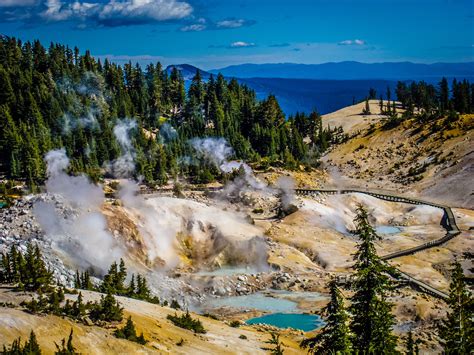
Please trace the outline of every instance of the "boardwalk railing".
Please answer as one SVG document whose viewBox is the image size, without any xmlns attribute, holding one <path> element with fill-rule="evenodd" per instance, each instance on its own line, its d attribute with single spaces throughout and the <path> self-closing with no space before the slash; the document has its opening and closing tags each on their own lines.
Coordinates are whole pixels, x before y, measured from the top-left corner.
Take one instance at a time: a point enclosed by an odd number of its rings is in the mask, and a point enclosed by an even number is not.
<svg viewBox="0 0 474 355">
<path fill-rule="evenodd" d="M 430 202 L 417 199 L 369 191 L 357 190 L 353 189 L 335 190 L 298 189 L 294 192 L 299 195 L 308 196 L 313 196 L 323 194 L 337 194 L 360 193 L 372 196 L 384 200 L 395 202 L 405 203 L 417 205 L 428 205 L 443 210 L 443 216 L 440 224 L 446 229 L 446 233 L 442 238 L 425 243 L 415 247 L 399 251 L 383 256 L 381 259 L 388 260 L 416 253 L 445 243 L 460 234 L 460 231 L 457 226 L 454 216 L 450 207 L 437 204 Z"/>
<path fill-rule="evenodd" d="M 314 196 L 322 194 L 337 194 L 360 193 L 373 196 L 377 198 L 393 202 L 398 202 L 419 205 L 427 205 L 438 208 L 443 209 L 443 216 L 440 224 L 446 229 L 446 233 L 442 238 L 425 243 L 418 246 L 389 254 L 381 257 L 385 260 L 388 260 L 412 254 L 443 244 L 452 239 L 461 233 L 457 225 L 452 211 L 450 207 L 437 204 L 430 202 L 417 199 L 376 192 L 350 189 L 338 190 L 295 189 L 295 193 L 299 195 L 308 196 Z M 407 282 L 410 286 L 430 295 L 436 297 L 447 300 L 448 296 L 447 294 L 419 280 L 415 279 L 407 274 L 397 269 L 397 274 L 392 275 Z"/>
</svg>

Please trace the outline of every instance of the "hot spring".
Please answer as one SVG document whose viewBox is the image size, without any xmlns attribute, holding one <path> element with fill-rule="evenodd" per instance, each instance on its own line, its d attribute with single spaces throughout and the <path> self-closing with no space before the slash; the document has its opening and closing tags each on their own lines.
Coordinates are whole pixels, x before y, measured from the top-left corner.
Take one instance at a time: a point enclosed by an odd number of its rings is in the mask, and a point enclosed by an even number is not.
<svg viewBox="0 0 474 355">
<path fill-rule="evenodd" d="M 252 318 L 246 321 L 247 324 L 265 324 L 274 326 L 282 329 L 291 328 L 301 330 L 306 332 L 318 329 L 324 325 L 324 321 L 317 315 L 296 313 L 274 313 L 258 317 Z"/>
</svg>

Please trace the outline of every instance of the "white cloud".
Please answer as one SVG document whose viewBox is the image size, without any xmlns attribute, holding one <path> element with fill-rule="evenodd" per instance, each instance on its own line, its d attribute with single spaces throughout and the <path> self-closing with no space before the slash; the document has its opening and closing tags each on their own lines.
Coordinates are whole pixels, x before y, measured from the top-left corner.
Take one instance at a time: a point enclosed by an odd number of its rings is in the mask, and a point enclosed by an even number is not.
<svg viewBox="0 0 474 355">
<path fill-rule="evenodd" d="M 230 44 L 230 48 L 241 48 L 254 47 L 255 45 L 255 43 L 241 41 L 237 41 Z"/>
<path fill-rule="evenodd" d="M 338 43 L 340 45 L 364 45 L 367 43 L 364 40 L 356 39 L 352 40 L 345 40 Z"/>
<path fill-rule="evenodd" d="M 216 27 L 219 28 L 238 28 L 243 26 L 246 24 L 246 20 L 242 19 L 229 19 L 225 20 L 219 21 L 216 23 Z"/>
<path fill-rule="evenodd" d="M 185 32 L 199 32 L 204 30 L 207 29 L 207 23 L 206 19 L 202 18 L 199 18 L 195 23 L 184 26 L 180 28 L 180 31 Z"/>
<path fill-rule="evenodd" d="M 202 24 L 191 24 L 193 25 L 188 25 L 181 28 L 180 31 L 185 32 L 199 32 L 204 30 L 208 27 L 206 25 Z"/>
<path fill-rule="evenodd" d="M 76 1 L 72 3 L 67 3 L 60 0 L 46 0 L 46 10 L 40 14 L 45 19 L 50 21 L 79 20 L 86 20 L 107 26 L 117 26 L 183 19 L 191 14 L 193 10 L 192 6 L 186 2 L 174 0 L 127 0 L 123 1 L 109 0 L 105 3 L 98 3 L 82 2 Z"/>
<path fill-rule="evenodd" d="M 36 1 L 37 0 L 0 0 L 0 7 L 23 7 L 35 5 Z"/>
<path fill-rule="evenodd" d="M 146 19 L 158 21 L 181 19 L 190 15 L 193 9 L 188 3 L 174 0 L 130 0 L 122 2 L 112 0 L 104 6 L 99 16 L 99 18 L 103 20 L 119 18 L 129 19 Z"/>
<path fill-rule="evenodd" d="M 46 5 L 47 9 L 42 13 L 42 17 L 50 21 L 62 21 L 67 20 L 73 18 L 85 19 L 91 16 L 99 11 L 99 4 L 95 3 L 81 3 L 77 1 L 73 3 L 66 4 L 59 0 L 47 0 Z"/>
</svg>

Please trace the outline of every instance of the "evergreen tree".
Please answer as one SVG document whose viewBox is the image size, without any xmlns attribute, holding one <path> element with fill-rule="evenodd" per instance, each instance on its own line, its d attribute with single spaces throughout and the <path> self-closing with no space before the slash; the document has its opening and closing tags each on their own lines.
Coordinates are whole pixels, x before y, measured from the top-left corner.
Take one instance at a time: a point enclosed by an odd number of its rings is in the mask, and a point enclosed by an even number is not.
<svg viewBox="0 0 474 355">
<path fill-rule="evenodd" d="M 439 84 L 439 107 L 441 112 L 446 112 L 449 108 L 449 88 L 447 79 L 443 77 Z"/>
<path fill-rule="evenodd" d="M 258 161 L 263 157 L 268 164 L 280 164 L 284 159 L 289 167 L 297 167 L 327 149 L 330 142 L 334 142 L 332 131 L 317 127 L 311 115 L 300 115 L 297 124 L 287 120 L 274 95 L 259 102 L 254 91 L 234 80 L 228 81 L 221 75 L 204 82 L 198 70 L 187 93 L 182 75 L 176 67 L 169 72 L 158 63 L 148 65 L 145 70 L 130 63 L 120 66 L 106 60 L 102 63 L 93 58 L 88 50 L 83 54 L 76 48 L 72 49 L 53 43 L 46 49 L 39 41 L 25 42 L 3 36 L 0 41 L 0 164 L 7 179 L 24 179 L 33 192 L 45 180 L 44 154 L 50 149 L 64 147 L 70 155 L 70 169 L 73 174 L 86 173 L 96 182 L 103 176 L 100 168 L 120 155 L 120 148 L 114 136 L 112 122 L 119 117 L 135 117 L 138 128 L 133 143 L 136 154 L 136 176 L 144 175 L 144 182 L 151 185 L 164 184 L 178 173 L 178 160 L 181 155 L 194 158 L 188 142 L 194 137 L 219 136 L 226 138 L 235 150 L 235 158 Z M 221 177 L 216 170 L 201 166 L 194 168 L 180 166 L 181 172 L 198 182 L 209 182 Z M 174 127 L 176 131 L 171 142 L 160 137 L 167 127 Z M 465 84 L 459 92 L 456 97 L 466 97 Z M 92 124 L 84 124 L 84 117 L 91 118 Z M 307 137 L 311 138 L 311 148 L 303 139 Z M 114 286 L 112 280 L 103 286 Z M 124 292 L 120 287 L 115 292 Z M 463 99 L 455 102 L 469 102 Z"/>
<path fill-rule="evenodd" d="M 78 270 L 76 270 L 76 273 L 74 281 L 74 288 L 78 289 L 82 287 L 81 282 L 81 280 L 80 275 Z"/>
<path fill-rule="evenodd" d="M 105 297 L 102 295 L 100 302 L 93 305 L 89 315 L 92 320 L 97 321 L 105 321 L 109 322 L 116 321 L 121 321 L 123 316 L 123 309 L 115 298 L 112 294 L 108 293 Z"/>
<path fill-rule="evenodd" d="M 418 350 L 418 345 L 417 341 L 413 338 L 413 334 L 411 330 L 408 333 L 407 337 L 406 335 L 405 346 L 406 349 L 405 354 L 408 355 L 418 355 L 419 351 Z"/>
<path fill-rule="evenodd" d="M 81 274 L 81 288 L 85 289 L 86 290 L 93 290 L 94 288 L 90 278 L 89 270 L 88 272 L 87 270 Z"/>
<path fill-rule="evenodd" d="M 70 309 L 68 312 L 64 312 L 75 319 L 79 319 L 86 315 L 86 306 L 83 302 L 83 297 L 81 292 L 79 292 L 77 299 L 72 305 Z"/>
<path fill-rule="evenodd" d="M 31 330 L 29 339 L 25 344 L 25 345 L 23 349 L 23 353 L 26 354 L 41 354 L 41 350 L 36 337 L 35 333 L 32 331 Z"/>
<path fill-rule="evenodd" d="M 364 110 L 363 108 L 362 114 L 365 115 L 369 115 L 371 114 L 369 102 L 368 98 L 366 98 L 365 103 Z"/>
<path fill-rule="evenodd" d="M 127 295 L 130 297 L 133 297 L 136 293 L 135 279 L 135 275 L 133 273 L 129 284 L 128 289 Z"/>
<path fill-rule="evenodd" d="M 464 279 L 464 274 L 460 263 L 456 261 L 453 266 L 450 288 L 449 298 L 447 302 L 449 306 L 449 311 L 447 317 L 440 326 L 439 332 L 442 342 L 445 354 L 458 354 L 463 355 L 471 354 L 474 350 L 474 326 L 473 322 L 474 312 L 474 303 L 472 295 L 466 286 Z"/>
<path fill-rule="evenodd" d="M 9 253 L 2 254 L 1 261 L 0 279 L 4 282 L 15 283 L 19 289 L 26 289 L 31 291 L 44 290 L 48 288 L 52 281 L 52 274 L 47 270 L 38 246 L 28 243 L 26 253 L 24 257 L 13 245 L 10 249 Z"/>
<path fill-rule="evenodd" d="M 284 353 L 283 346 L 281 342 L 280 341 L 280 335 L 272 332 L 271 334 L 270 332 L 271 338 L 268 340 L 264 342 L 268 344 L 275 346 L 272 348 L 261 348 L 264 350 L 268 350 L 270 354 L 275 355 L 283 355 Z"/>
<path fill-rule="evenodd" d="M 37 341 L 35 333 L 31 330 L 30 336 L 27 342 L 22 347 L 21 342 L 21 338 L 14 340 L 12 344 L 7 348 L 7 346 L 3 344 L 3 349 L 0 353 L 7 355 L 41 355 L 41 350 L 39 345 Z"/>
<path fill-rule="evenodd" d="M 328 285 L 330 290 L 331 298 L 329 303 L 323 310 L 323 315 L 325 315 L 325 325 L 322 329 L 315 337 L 304 339 L 301 343 L 301 348 L 308 348 L 310 353 L 319 354 L 351 354 L 351 344 L 348 323 L 349 317 L 344 305 L 344 297 L 336 284 L 336 280 L 332 279 Z"/>
<path fill-rule="evenodd" d="M 361 204 L 357 209 L 357 214 L 355 219 L 356 229 L 355 233 L 360 240 L 354 257 L 355 263 L 354 268 L 356 272 L 354 286 L 354 294 L 351 299 L 350 312 L 352 316 L 350 326 L 354 351 L 363 354 L 396 354 L 397 337 L 391 333 L 395 322 L 391 310 L 392 306 L 387 300 L 387 291 L 391 289 L 390 277 L 386 274 L 391 270 L 386 264 L 376 253 L 374 242 L 380 239 L 368 220 L 368 214 Z"/>
<path fill-rule="evenodd" d="M 118 293 L 121 294 L 125 291 L 125 287 L 124 283 L 127 276 L 127 272 L 126 269 L 125 264 L 122 258 L 120 260 L 119 270 L 117 273 L 115 283 L 115 288 Z"/>
<path fill-rule="evenodd" d="M 61 342 L 61 346 L 55 343 L 57 350 L 55 351 L 55 355 L 71 355 L 78 354 L 75 348 L 72 343 L 73 339 L 73 329 L 71 329 L 69 336 L 67 341 L 63 338 Z"/>
<path fill-rule="evenodd" d="M 143 345 L 147 342 L 144 337 L 142 332 L 138 337 L 136 331 L 135 326 L 130 316 L 127 320 L 126 324 L 123 328 L 119 328 L 114 331 L 114 335 L 118 338 L 122 338 L 125 339 L 139 343 Z"/>
<path fill-rule="evenodd" d="M 150 298 L 150 291 L 148 287 L 146 278 L 141 276 L 142 275 L 138 275 L 137 278 L 137 284 L 136 297 L 140 299 L 147 300 Z"/>
</svg>

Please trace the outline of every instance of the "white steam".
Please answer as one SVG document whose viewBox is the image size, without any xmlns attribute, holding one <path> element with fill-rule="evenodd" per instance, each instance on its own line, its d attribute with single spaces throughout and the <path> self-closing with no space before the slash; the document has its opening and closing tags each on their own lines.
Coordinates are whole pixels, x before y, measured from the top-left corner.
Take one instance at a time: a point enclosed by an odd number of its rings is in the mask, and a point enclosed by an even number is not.
<svg viewBox="0 0 474 355">
<path fill-rule="evenodd" d="M 160 126 L 159 132 L 162 143 L 167 143 L 173 140 L 177 137 L 177 132 L 175 128 L 168 123 L 164 123 L 164 124 Z"/>
<path fill-rule="evenodd" d="M 321 227 L 335 230 L 342 234 L 346 234 L 355 229 L 353 221 L 355 214 L 351 207 L 340 198 L 340 196 L 331 196 L 330 200 L 324 203 L 311 200 L 304 200 L 304 205 L 302 209 L 304 211 L 309 211 L 311 214 L 310 222 L 319 227 Z"/>
<path fill-rule="evenodd" d="M 213 265 L 222 263 L 247 264 L 259 267 L 266 267 L 267 254 L 265 241 L 261 237 L 261 231 L 246 220 L 244 216 L 231 212 L 225 212 L 218 208 L 207 206 L 198 202 L 181 199 L 164 197 L 145 199 L 137 193 L 138 185 L 129 181 L 122 180 L 120 194 L 123 205 L 136 221 L 141 235 L 146 246 L 146 250 L 149 261 L 153 264 L 163 261 L 167 269 L 177 266 L 180 261 L 179 255 L 183 253 L 191 253 L 192 260 L 201 264 Z M 190 250 L 183 251 L 184 245 L 191 245 Z"/>
<path fill-rule="evenodd" d="M 254 175 L 250 166 L 241 161 L 231 161 L 227 160 L 234 154 L 234 151 L 225 138 L 193 138 L 190 142 L 193 147 L 201 158 L 203 158 L 213 163 L 224 173 L 230 173 L 235 170 L 243 169 L 243 174 L 237 177 L 234 181 L 227 184 L 224 193 L 228 195 L 245 190 L 259 190 L 269 192 L 268 186 L 264 183 L 258 180 Z"/>
<path fill-rule="evenodd" d="M 230 156 L 234 154 L 232 147 L 228 144 L 227 140 L 223 138 L 193 138 L 190 143 L 196 151 L 201 158 L 204 158 L 214 163 L 217 167 L 221 167 L 222 164 L 226 163 Z"/>
<path fill-rule="evenodd" d="M 64 134 L 79 128 L 95 128 L 99 127 L 98 118 L 102 113 L 107 104 L 103 93 L 105 84 L 102 78 L 91 72 L 86 72 L 78 83 L 73 82 L 68 78 L 63 78 L 57 82 L 57 86 L 64 94 L 69 94 L 72 99 L 67 111 L 62 115 L 62 126 Z M 86 108 L 78 96 L 87 97 L 90 103 Z"/>
<path fill-rule="evenodd" d="M 106 166 L 106 168 L 114 177 L 123 178 L 130 177 L 133 173 L 135 169 L 135 150 L 132 144 L 130 136 L 130 131 L 137 127 L 137 124 L 135 120 L 128 119 L 118 120 L 117 124 L 113 130 L 114 134 L 120 146 L 121 151 L 121 155 L 116 159 Z"/>
<path fill-rule="evenodd" d="M 107 230 L 106 220 L 100 211 L 104 198 L 102 187 L 91 184 L 85 175 L 69 176 L 65 172 L 69 164 L 69 160 L 64 149 L 50 151 L 46 156 L 48 178 L 46 185 L 48 193 L 57 195 L 57 203 L 48 199 L 38 200 L 34 205 L 34 214 L 48 238 L 50 238 L 54 248 L 68 256 L 77 267 L 86 268 L 92 268 L 103 273 L 107 270 L 108 266 L 123 255 L 123 250 Z M 62 200 L 64 204 L 63 209 L 57 208 Z"/>
<path fill-rule="evenodd" d="M 291 205 L 295 204 L 296 200 L 294 192 L 295 186 L 294 180 L 291 177 L 287 176 L 282 176 L 277 180 L 276 185 L 277 187 L 280 191 L 280 197 L 282 205 L 283 208 L 287 208 Z"/>
<path fill-rule="evenodd" d="M 124 206 L 139 220 L 138 228 L 145 244 L 149 260 L 153 265 L 158 259 L 164 261 L 168 268 L 176 266 L 179 260 L 176 251 L 176 235 L 180 229 L 180 221 L 163 206 L 158 210 L 151 207 L 144 198 L 137 194 L 139 187 L 137 184 L 129 180 L 121 180 L 119 194 Z"/>
</svg>

